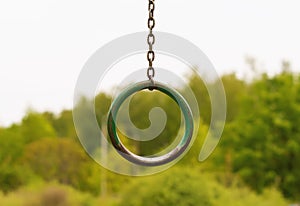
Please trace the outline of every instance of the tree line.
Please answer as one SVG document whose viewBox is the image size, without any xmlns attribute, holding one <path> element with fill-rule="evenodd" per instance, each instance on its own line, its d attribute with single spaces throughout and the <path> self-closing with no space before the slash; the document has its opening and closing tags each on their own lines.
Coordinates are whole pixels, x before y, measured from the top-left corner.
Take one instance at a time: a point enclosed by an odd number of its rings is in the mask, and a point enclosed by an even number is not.
<svg viewBox="0 0 300 206">
<path fill-rule="evenodd" d="M 207 199 L 210 194 L 205 191 L 195 196 L 195 200 L 188 195 L 199 186 L 193 184 L 190 188 L 186 185 L 174 189 L 171 185 L 184 184 L 183 177 L 192 178 L 202 178 L 197 173 L 211 173 L 214 180 L 225 188 L 229 188 L 238 183 L 248 188 L 258 194 L 263 194 L 266 189 L 275 188 L 286 198 L 297 201 L 300 195 L 300 88 L 300 78 L 297 74 L 284 70 L 279 74 L 272 76 L 265 74 L 255 77 L 251 82 L 237 78 L 235 74 L 223 75 L 221 79 L 225 89 L 227 100 L 227 117 L 224 131 L 220 143 L 210 158 L 203 163 L 198 162 L 197 158 L 206 132 L 211 119 L 211 112 L 210 99 L 203 81 L 195 75 L 190 76 L 189 85 L 198 99 L 201 116 L 201 127 L 199 131 L 198 138 L 186 156 L 176 165 L 174 170 L 178 178 L 173 180 L 166 173 L 167 188 L 174 191 L 165 191 L 161 188 L 157 188 L 159 195 L 166 197 L 177 190 L 180 191 L 174 199 L 186 196 L 194 201 L 204 201 L 203 205 L 214 205 Z M 86 154 L 77 137 L 74 126 L 71 110 L 64 110 L 58 115 L 48 112 L 39 113 L 34 111 L 29 111 L 20 122 L 7 127 L 0 128 L 0 190 L 5 194 L 12 192 L 23 186 L 40 179 L 44 181 L 56 181 L 62 184 L 70 186 L 80 191 L 87 192 L 97 196 L 102 192 L 101 182 L 105 173 L 107 194 L 117 194 L 121 197 L 134 189 L 128 188 L 127 193 L 122 191 L 131 181 L 133 186 L 139 181 L 144 181 L 112 173 L 101 167 Z M 145 92 L 139 92 L 132 100 L 130 106 L 130 116 L 133 123 L 140 129 L 149 127 L 148 113 L 152 107 L 160 106 L 165 110 L 168 120 L 165 130 L 156 139 L 146 142 L 138 143 L 133 140 L 126 140 L 126 144 L 134 151 L 141 155 L 148 155 L 154 153 L 170 144 L 180 125 L 180 112 L 176 104 L 167 97 L 157 93 L 150 95 Z M 95 109 L 98 122 L 101 126 L 102 116 L 107 113 L 112 97 L 106 93 L 100 93 L 92 100 L 84 99 L 78 108 L 85 112 L 85 101 L 95 101 Z M 152 199 L 145 194 L 155 193 L 149 188 L 140 191 L 141 197 Z M 127 205 L 140 205 L 136 196 L 131 200 L 126 198 Z M 155 205 L 172 204 L 163 199 Z M 91 128 L 89 138 L 98 138 L 95 134 Z M 90 151 L 96 145 L 90 143 Z M 151 185 L 152 180 L 144 180 Z M 181 205 L 196 205 L 184 203 Z M 87 121 L 85 126 L 89 126 Z M 187 194 L 183 193 L 187 189 Z"/>
</svg>

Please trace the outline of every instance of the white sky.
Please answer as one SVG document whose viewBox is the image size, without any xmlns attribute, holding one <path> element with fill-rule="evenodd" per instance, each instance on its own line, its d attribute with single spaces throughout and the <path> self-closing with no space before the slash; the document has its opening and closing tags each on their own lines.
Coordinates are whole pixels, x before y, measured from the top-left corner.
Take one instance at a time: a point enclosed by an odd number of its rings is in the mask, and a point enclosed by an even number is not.
<svg viewBox="0 0 300 206">
<path fill-rule="evenodd" d="M 0 0 L 0 125 L 6 126 L 13 122 L 18 122 L 25 113 L 27 108 L 31 107 L 39 111 L 48 110 L 58 112 L 65 108 L 72 108 L 73 92 L 76 80 L 83 65 L 92 53 L 106 43 L 125 34 L 146 30 L 147 10 L 147 0 L 87 0 L 83 1 L 73 0 Z M 169 32 L 184 37 L 195 44 L 207 54 L 219 73 L 235 71 L 242 75 L 247 74 L 248 67 L 244 64 L 244 56 L 249 55 L 257 58 L 262 69 L 271 73 L 279 72 L 281 59 L 290 60 L 294 71 L 300 71 L 300 0 L 294 0 L 212 0 L 208 1 L 200 0 L 157 0 L 155 13 L 156 23 L 155 31 Z"/>
</svg>

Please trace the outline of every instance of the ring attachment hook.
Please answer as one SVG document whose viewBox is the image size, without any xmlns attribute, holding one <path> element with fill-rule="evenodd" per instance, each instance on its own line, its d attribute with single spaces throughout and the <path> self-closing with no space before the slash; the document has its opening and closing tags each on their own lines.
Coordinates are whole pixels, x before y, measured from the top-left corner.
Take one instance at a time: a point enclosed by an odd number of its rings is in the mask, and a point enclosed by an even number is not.
<svg viewBox="0 0 300 206">
<path fill-rule="evenodd" d="M 153 67 L 149 67 L 147 70 L 147 76 L 151 83 L 152 84 L 150 88 L 149 86 L 149 90 L 152 91 L 155 84 L 154 80 L 155 72 L 154 68 Z"/>
</svg>

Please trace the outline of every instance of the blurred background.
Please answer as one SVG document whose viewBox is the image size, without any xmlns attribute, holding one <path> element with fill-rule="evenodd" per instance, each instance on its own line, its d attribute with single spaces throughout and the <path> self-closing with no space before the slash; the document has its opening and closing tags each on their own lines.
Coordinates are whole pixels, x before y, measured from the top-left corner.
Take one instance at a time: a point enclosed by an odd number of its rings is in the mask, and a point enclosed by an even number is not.
<svg viewBox="0 0 300 206">
<path fill-rule="evenodd" d="M 85 152 L 78 140 L 72 120 L 73 94 L 77 78 L 83 65 L 93 52 L 109 41 L 122 35 L 146 29 L 148 1 L 60 1 L 14 0 L 0 2 L 0 205 L 124 205 L 128 206 L 153 205 L 287 205 L 300 203 L 300 127 L 300 57 L 300 30 L 296 23 L 300 17 L 298 0 L 280 1 L 211 1 L 156 1 L 155 17 L 156 21 L 155 30 L 169 32 L 183 37 L 194 43 L 206 53 L 215 66 L 222 80 L 227 97 L 227 119 L 223 135 L 217 148 L 206 162 L 199 162 L 197 158 L 210 122 L 210 100 L 202 80 L 197 76 L 189 73 L 189 85 L 196 95 L 201 113 L 201 126 L 197 139 L 186 156 L 173 167 L 162 173 L 145 177 L 131 177 L 119 175 L 106 170 L 93 161 Z M 167 97 L 160 97 L 159 105 L 165 109 L 168 116 L 167 127 L 158 140 L 144 145 L 129 141 L 125 143 L 133 150 L 144 155 L 153 153 L 169 144 L 171 140 L 163 137 L 172 137 L 179 128 L 178 121 L 180 113 L 174 104 Z M 134 96 L 130 112 L 132 120 L 140 129 L 149 127 L 148 110 L 157 104 L 156 97 L 140 93 Z M 95 110 L 100 125 L 102 115 L 107 113 L 111 100 L 110 92 L 106 91 L 95 96 Z M 85 110 L 84 101 L 77 109 Z M 147 65 L 146 58 L 142 60 Z"/>
</svg>

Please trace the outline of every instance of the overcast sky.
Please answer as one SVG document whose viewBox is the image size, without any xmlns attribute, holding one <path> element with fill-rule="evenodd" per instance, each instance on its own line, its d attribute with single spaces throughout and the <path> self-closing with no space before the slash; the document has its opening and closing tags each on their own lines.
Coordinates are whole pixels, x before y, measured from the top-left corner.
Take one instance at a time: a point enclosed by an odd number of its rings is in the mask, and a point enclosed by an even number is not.
<svg viewBox="0 0 300 206">
<path fill-rule="evenodd" d="M 75 83 L 82 67 L 92 53 L 106 43 L 125 34 L 146 30 L 147 10 L 147 0 L 80 0 L 0 0 L 0 121 L 0 125 L 6 126 L 21 119 L 29 107 L 41 111 L 47 110 L 58 112 L 65 108 L 71 109 Z M 291 61 L 294 71 L 300 71 L 300 28 L 299 24 L 300 16 L 300 0 L 294 0 L 211 0 L 207 1 L 199 0 L 156 0 L 156 8 L 155 12 L 156 24 L 155 30 L 173 33 L 189 40 L 198 46 L 211 60 L 220 74 L 235 71 L 242 75 L 247 74 L 248 68 L 244 61 L 246 54 L 257 58 L 260 68 L 269 73 L 279 72 L 282 59 Z"/>
</svg>

